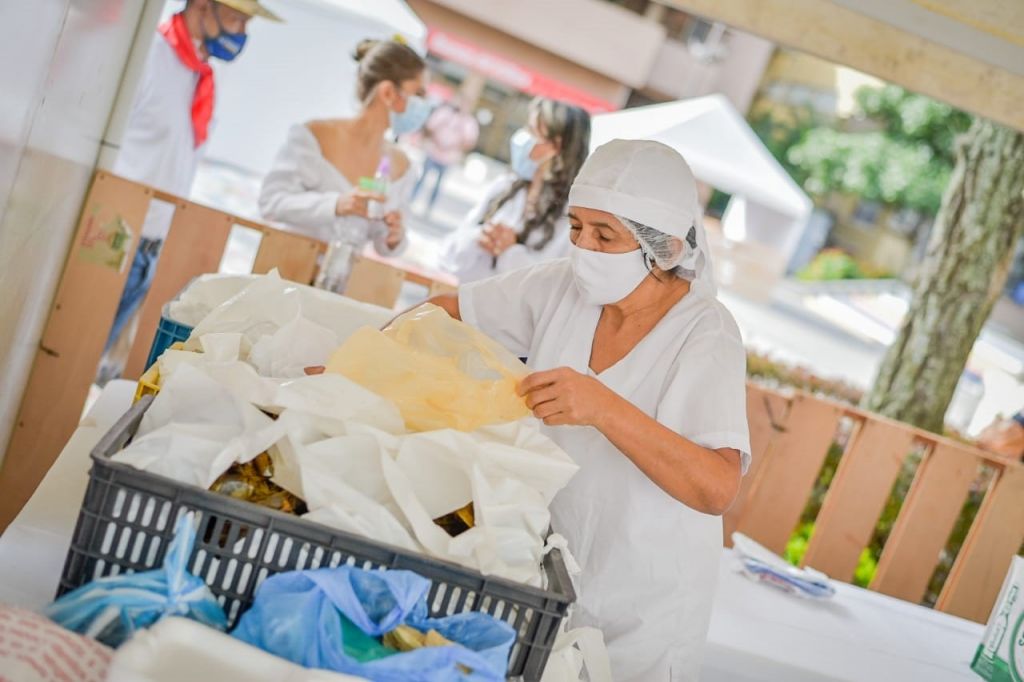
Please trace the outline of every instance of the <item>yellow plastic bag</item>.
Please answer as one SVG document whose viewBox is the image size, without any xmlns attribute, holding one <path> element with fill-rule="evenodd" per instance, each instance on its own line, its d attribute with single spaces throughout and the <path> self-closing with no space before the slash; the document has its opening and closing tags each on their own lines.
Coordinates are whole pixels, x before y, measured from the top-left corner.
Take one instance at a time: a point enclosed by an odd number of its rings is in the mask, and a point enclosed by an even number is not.
<svg viewBox="0 0 1024 682">
<path fill-rule="evenodd" d="M 428 303 L 403 315 L 382 331 L 366 328 L 359 329 L 331 357 L 325 371 L 339 373 L 396 404 L 409 430 L 416 432 L 449 428 L 468 432 L 487 425 L 514 421 L 529 415 L 526 404 L 516 393 L 516 383 L 528 373 L 526 366 L 497 343 L 469 325 L 453 319 L 443 310 Z"/>
</svg>

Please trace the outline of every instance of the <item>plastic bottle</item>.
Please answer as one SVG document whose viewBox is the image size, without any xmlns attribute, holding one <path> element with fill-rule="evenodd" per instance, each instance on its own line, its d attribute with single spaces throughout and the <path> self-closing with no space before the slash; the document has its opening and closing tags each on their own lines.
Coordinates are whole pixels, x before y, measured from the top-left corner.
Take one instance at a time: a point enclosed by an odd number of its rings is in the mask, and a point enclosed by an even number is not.
<svg viewBox="0 0 1024 682">
<path fill-rule="evenodd" d="M 984 385 L 981 375 L 972 369 L 965 369 L 958 382 L 944 419 L 948 425 L 962 434 L 966 433 L 971 422 L 984 395 Z"/>
<path fill-rule="evenodd" d="M 340 240 L 335 240 L 330 243 L 314 283 L 315 287 L 341 294 L 344 290 L 351 272 L 355 254 L 355 250 L 351 244 Z"/>
<path fill-rule="evenodd" d="M 386 199 L 389 189 L 391 176 L 390 157 L 385 153 L 382 157 L 373 178 L 360 183 L 361 187 L 366 190 L 383 195 Z M 385 202 L 370 201 L 368 207 L 368 217 L 372 220 L 379 220 L 383 219 L 385 212 Z"/>
</svg>

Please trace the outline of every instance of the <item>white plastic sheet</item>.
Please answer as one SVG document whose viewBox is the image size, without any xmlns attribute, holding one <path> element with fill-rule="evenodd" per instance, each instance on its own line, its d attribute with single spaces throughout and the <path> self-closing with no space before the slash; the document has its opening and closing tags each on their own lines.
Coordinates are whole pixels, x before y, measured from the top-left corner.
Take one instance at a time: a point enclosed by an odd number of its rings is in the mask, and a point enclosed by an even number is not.
<svg viewBox="0 0 1024 682">
<path fill-rule="evenodd" d="M 144 417 L 135 438 L 125 450 L 114 455 L 112 459 L 185 483 L 207 488 L 233 463 L 249 461 L 280 439 L 279 428 L 274 421 L 250 403 L 240 399 L 197 368 L 187 365 L 180 368 L 164 385 Z"/>
<path fill-rule="evenodd" d="M 215 308 L 195 326 L 185 348 L 197 351 L 203 336 L 212 333 L 228 332 L 242 334 L 242 358 L 247 359 L 255 344 L 266 336 L 271 336 L 290 323 L 294 324 L 297 317 L 303 319 L 303 332 L 308 334 L 316 325 L 318 338 L 326 332 L 334 333 L 335 342 L 328 352 L 340 345 L 355 331 L 364 326 L 379 328 L 393 318 L 393 312 L 383 308 L 359 302 L 330 293 L 284 280 L 273 271 L 267 275 L 257 278 L 240 292 Z M 326 364 L 327 356 L 320 358 L 319 364 Z"/>
<path fill-rule="evenodd" d="M 194 327 L 215 308 L 232 298 L 261 276 L 255 275 L 237 275 L 207 274 L 194 279 L 177 299 L 169 303 L 168 310 L 171 319 L 179 323 Z"/>
<path fill-rule="evenodd" d="M 304 420 L 302 415 L 288 410 L 281 417 L 290 421 L 291 434 L 270 451 L 275 463 L 275 482 L 307 501 L 311 520 L 472 567 L 482 572 L 532 584 L 541 584 L 540 564 L 544 551 L 544 536 L 550 521 L 548 506 L 550 499 L 574 474 L 578 467 L 529 420 L 469 433 L 449 430 L 404 434 L 352 420 L 333 422 L 338 427 L 331 436 L 317 440 L 313 421 L 305 421 L 305 434 L 296 435 L 296 429 Z M 432 521 L 461 508 L 473 502 L 476 526 L 453 538 Z"/>
</svg>

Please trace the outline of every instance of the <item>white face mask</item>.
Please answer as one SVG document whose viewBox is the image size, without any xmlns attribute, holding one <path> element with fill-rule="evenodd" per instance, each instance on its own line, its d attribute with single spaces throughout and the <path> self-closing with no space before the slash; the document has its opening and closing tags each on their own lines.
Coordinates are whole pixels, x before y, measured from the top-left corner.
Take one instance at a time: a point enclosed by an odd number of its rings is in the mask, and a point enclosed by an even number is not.
<svg viewBox="0 0 1024 682">
<path fill-rule="evenodd" d="M 646 266 L 640 248 L 624 253 L 605 253 L 583 249 L 571 244 L 570 259 L 575 282 L 582 297 L 589 304 L 604 305 L 618 302 L 630 294 L 650 273 Z"/>
</svg>

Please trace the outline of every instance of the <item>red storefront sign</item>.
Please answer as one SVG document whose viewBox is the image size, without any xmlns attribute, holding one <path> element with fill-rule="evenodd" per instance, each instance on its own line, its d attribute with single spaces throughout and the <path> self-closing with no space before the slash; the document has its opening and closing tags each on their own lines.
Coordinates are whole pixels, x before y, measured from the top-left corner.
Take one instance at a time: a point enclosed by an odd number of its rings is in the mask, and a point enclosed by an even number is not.
<svg viewBox="0 0 1024 682">
<path fill-rule="evenodd" d="M 488 51 L 449 33 L 430 28 L 428 34 L 427 47 L 429 52 L 436 56 L 461 65 L 485 76 L 528 94 L 561 100 L 579 106 L 592 114 L 614 111 L 620 109 L 615 104 L 568 84 L 527 68 L 514 61 Z"/>
</svg>

